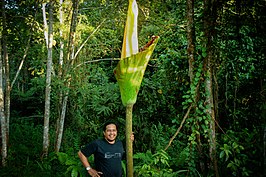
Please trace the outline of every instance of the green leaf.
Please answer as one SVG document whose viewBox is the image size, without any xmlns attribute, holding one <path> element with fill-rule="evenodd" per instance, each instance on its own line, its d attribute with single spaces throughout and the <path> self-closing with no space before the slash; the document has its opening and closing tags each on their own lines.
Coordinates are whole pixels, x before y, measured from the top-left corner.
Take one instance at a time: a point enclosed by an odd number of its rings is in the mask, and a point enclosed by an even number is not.
<svg viewBox="0 0 266 177">
<path fill-rule="evenodd" d="M 187 102 L 192 103 L 193 102 L 192 99 L 188 99 Z"/>
<path fill-rule="evenodd" d="M 58 158 L 60 162 L 60 163 L 64 164 L 68 158 L 68 155 L 66 153 L 58 152 L 58 154 L 57 152 Z"/>
<path fill-rule="evenodd" d="M 219 157 L 222 158 L 223 158 L 225 154 L 224 151 L 221 151 Z"/>
<path fill-rule="evenodd" d="M 196 75 L 197 78 L 200 77 L 201 73 L 199 72 L 197 72 Z"/>
<path fill-rule="evenodd" d="M 227 166 L 227 168 L 229 168 L 233 166 L 232 162 L 231 164 L 230 162 Z"/>
<path fill-rule="evenodd" d="M 71 173 L 71 177 L 78 177 L 78 171 L 77 167 L 76 167 L 72 169 Z"/>
<path fill-rule="evenodd" d="M 65 164 L 68 165 L 76 165 L 78 163 L 72 159 L 67 159 L 69 160 L 66 160 Z"/>
</svg>

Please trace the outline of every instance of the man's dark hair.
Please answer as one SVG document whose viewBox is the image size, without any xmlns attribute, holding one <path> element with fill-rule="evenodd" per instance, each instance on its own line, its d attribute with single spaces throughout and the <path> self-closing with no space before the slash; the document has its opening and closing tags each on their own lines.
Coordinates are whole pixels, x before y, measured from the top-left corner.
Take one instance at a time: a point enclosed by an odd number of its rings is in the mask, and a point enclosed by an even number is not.
<svg viewBox="0 0 266 177">
<path fill-rule="evenodd" d="M 118 124 L 114 121 L 107 121 L 104 125 L 103 127 L 103 131 L 105 131 L 107 126 L 111 124 L 113 124 L 117 127 L 116 128 L 118 132 Z"/>
</svg>

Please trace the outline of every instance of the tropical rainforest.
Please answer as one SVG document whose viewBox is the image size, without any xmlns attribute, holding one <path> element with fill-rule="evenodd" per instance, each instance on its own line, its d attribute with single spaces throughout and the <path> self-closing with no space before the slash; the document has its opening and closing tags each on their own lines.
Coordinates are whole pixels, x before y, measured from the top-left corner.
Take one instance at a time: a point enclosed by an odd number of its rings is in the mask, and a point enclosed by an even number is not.
<svg viewBox="0 0 266 177">
<path fill-rule="evenodd" d="M 138 41 L 140 46 L 145 46 L 154 35 L 160 37 L 148 63 L 132 112 L 132 128 L 135 138 L 133 145 L 134 177 L 219 177 L 234 176 L 238 177 L 253 176 L 259 177 L 266 176 L 266 15 L 266 0 L 138 0 Z M 42 177 L 53 176 L 86 176 L 86 172 L 77 155 L 81 146 L 97 138 L 102 137 L 102 126 L 106 121 L 113 120 L 119 124 L 118 138 L 125 142 L 126 136 L 126 110 L 122 102 L 118 83 L 113 72 L 120 60 L 129 0 L 1 0 L 0 37 L 0 84 L 1 156 L 0 176 Z M 127 160 L 122 161 L 125 175 Z"/>
</svg>

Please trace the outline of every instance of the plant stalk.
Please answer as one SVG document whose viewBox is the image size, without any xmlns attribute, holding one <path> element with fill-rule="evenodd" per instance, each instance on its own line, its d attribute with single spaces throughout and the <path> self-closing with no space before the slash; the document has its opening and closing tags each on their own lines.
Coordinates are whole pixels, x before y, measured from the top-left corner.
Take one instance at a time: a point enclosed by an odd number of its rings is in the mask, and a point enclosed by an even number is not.
<svg viewBox="0 0 266 177">
<path fill-rule="evenodd" d="M 131 139 L 132 131 L 132 120 L 133 104 L 130 104 L 126 106 L 126 149 L 127 167 L 127 177 L 133 177 L 133 144 Z"/>
</svg>

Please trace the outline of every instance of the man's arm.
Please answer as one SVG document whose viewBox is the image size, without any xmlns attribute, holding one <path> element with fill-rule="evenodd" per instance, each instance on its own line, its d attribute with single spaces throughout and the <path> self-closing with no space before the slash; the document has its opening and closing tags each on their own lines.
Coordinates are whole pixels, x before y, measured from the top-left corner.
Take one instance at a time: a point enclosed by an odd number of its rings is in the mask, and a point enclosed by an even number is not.
<svg viewBox="0 0 266 177">
<path fill-rule="evenodd" d="M 85 168 L 89 167 L 90 165 L 86 156 L 80 151 L 79 150 L 78 155 L 82 163 Z"/>
<path fill-rule="evenodd" d="M 99 173 L 100 174 L 102 174 L 102 172 L 98 172 L 90 167 L 90 165 L 86 156 L 80 151 L 79 150 L 78 155 L 83 165 L 87 170 L 90 175 L 91 176 L 96 177 L 100 177 Z"/>
</svg>

